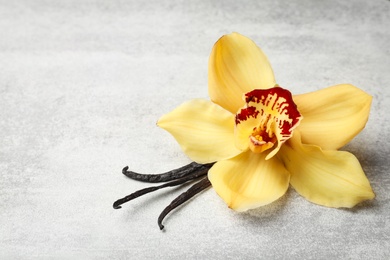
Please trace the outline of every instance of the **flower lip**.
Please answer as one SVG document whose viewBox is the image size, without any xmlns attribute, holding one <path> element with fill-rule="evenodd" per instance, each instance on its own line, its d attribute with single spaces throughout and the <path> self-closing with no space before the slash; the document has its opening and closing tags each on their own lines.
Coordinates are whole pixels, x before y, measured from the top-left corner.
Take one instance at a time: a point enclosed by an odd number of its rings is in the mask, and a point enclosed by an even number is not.
<svg viewBox="0 0 390 260">
<path fill-rule="evenodd" d="M 277 86 L 269 89 L 256 89 L 245 94 L 244 99 L 247 105 L 238 111 L 235 118 L 235 141 L 237 147 L 242 150 L 250 149 L 257 154 L 275 147 L 268 155 L 266 159 L 269 159 L 277 153 L 283 143 L 291 137 L 294 129 L 298 126 L 302 117 L 295 104 L 289 91 Z"/>
</svg>

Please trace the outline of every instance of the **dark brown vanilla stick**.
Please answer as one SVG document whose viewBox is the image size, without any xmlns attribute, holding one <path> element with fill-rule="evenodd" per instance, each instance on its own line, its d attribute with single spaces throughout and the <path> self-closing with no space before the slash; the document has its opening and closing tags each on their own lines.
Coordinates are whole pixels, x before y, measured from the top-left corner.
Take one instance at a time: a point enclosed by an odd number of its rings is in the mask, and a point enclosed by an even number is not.
<svg viewBox="0 0 390 260">
<path fill-rule="evenodd" d="M 160 230 L 164 229 L 164 227 L 162 224 L 162 222 L 166 215 L 171 212 L 171 211 L 185 202 L 203 190 L 209 187 L 211 184 L 207 176 L 192 186 L 185 192 L 180 195 L 169 204 L 162 212 L 158 218 L 158 223 Z"/>
<path fill-rule="evenodd" d="M 180 168 L 169 171 L 164 173 L 158 174 L 142 174 L 131 171 L 128 171 L 128 166 L 124 167 L 122 171 L 123 174 L 132 179 L 144 182 L 154 183 L 161 182 L 165 182 L 169 181 L 176 180 L 179 178 L 183 177 L 192 173 L 201 170 L 206 169 L 208 170 L 215 163 L 205 164 L 199 164 L 195 162 L 193 162 L 189 164 Z"/>
<path fill-rule="evenodd" d="M 129 201 L 134 199 L 151 192 L 161 189 L 161 188 L 170 187 L 176 186 L 195 179 L 206 175 L 208 171 L 209 167 L 202 167 L 204 168 L 200 168 L 196 171 L 191 173 L 186 176 L 164 184 L 159 186 L 150 187 L 139 190 L 125 197 L 118 200 L 113 203 L 113 208 L 116 209 L 122 208 L 119 206 Z"/>
</svg>

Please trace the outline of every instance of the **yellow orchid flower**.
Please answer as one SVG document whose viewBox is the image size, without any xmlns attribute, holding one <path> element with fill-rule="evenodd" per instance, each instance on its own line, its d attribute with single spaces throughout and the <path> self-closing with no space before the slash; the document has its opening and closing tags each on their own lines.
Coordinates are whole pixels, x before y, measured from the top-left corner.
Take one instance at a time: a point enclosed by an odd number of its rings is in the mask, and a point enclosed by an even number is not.
<svg viewBox="0 0 390 260">
<path fill-rule="evenodd" d="M 364 128 L 368 118 L 372 97 L 361 90 L 349 84 L 338 85 L 314 92 L 300 95 L 292 95 L 289 91 L 278 86 L 267 58 L 251 39 L 236 33 L 221 37 L 213 47 L 209 62 L 209 93 L 211 101 L 199 99 L 192 100 L 184 103 L 171 112 L 161 117 L 157 124 L 172 134 L 183 150 L 194 162 L 186 166 L 161 174 L 141 174 L 130 171 L 125 167 L 122 172 L 129 178 L 147 182 L 167 182 L 162 185 L 142 189 L 114 202 L 113 206 L 116 210 L 124 203 L 148 193 L 162 188 L 175 186 L 199 179 L 202 179 L 174 200 L 163 210 L 158 219 L 158 226 L 163 230 L 162 220 L 173 209 L 211 185 L 228 206 L 237 211 L 243 211 L 268 204 L 283 196 L 291 183 L 297 192 L 311 202 L 328 207 L 354 207 L 357 203 L 376 197 L 356 157 L 350 153 L 337 150 L 350 141 Z"/>
<path fill-rule="evenodd" d="M 306 94 L 292 96 L 290 92 L 276 85 L 272 69 L 266 57 L 259 47 L 250 39 L 237 33 L 224 36 L 217 41 L 212 50 L 209 62 L 209 93 L 211 101 L 197 99 L 186 102 L 160 119 L 157 125 L 172 134 L 187 155 L 196 162 L 203 164 L 216 162 L 208 172 L 208 177 L 214 189 L 230 208 L 239 211 L 243 211 L 268 204 L 280 198 L 291 184 L 297 192 L 311 202 L 328 207 L 352 207 L 361 201 L 373 199 L 375 195 L 356 157 L 350 153 L 336 150 L 346 144 L 364 128 L 368 118 L 372 97 L 361 90 L 349 84 L 343 84 Z"/>
</svg>

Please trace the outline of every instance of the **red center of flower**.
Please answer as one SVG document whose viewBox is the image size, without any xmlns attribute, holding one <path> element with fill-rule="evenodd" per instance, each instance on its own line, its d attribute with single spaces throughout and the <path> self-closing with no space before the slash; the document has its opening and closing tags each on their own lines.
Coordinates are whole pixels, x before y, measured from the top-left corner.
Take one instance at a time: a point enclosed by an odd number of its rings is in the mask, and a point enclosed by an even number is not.
<svg viewBox="0 0 390 260">
<path fill-rule="evenodd" d="M 273 151 L 267 157 L 268 160 L 279 150 L 280 146 L 292 136 L 293 130 L 299 123 L 302 117 L 298 110 L 296 105 L 293 100 L 291 93 L 287 90 L 279 87 L 275 87 L 270 89 L 256 89 L 245 94 L 246 106 L 238 111 L 235 120 L 236 126 L 235 131 L 236 145 L 242 150 L 249 148 L 256 153 L 260 153 L 273 147 L 277 144 Z"/>
</svg>

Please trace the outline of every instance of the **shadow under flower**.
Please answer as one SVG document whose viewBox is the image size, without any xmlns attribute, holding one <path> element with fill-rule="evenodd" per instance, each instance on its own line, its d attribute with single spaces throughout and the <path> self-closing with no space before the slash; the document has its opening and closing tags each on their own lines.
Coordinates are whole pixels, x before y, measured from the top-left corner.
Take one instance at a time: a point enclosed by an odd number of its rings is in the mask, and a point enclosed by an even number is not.
<svg viewBox="0 0 390 260">
<path fill-rule="evenodd" d="M 285 209 L 287 205 L 288 198 L 290 197 L 291 193 L 291 188 L 289 188 L 285 194 L 282 197 L 270 204 L 253 209 L 251 209 L 247 211 L 243 214 L 242 215 L 246 217 L 248 216 L 262 219 L 262 221 L 273 221 L 278 218 L 282 214 Z"/>
</svg>

